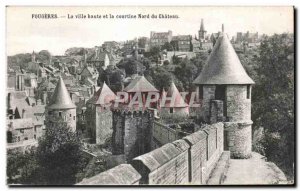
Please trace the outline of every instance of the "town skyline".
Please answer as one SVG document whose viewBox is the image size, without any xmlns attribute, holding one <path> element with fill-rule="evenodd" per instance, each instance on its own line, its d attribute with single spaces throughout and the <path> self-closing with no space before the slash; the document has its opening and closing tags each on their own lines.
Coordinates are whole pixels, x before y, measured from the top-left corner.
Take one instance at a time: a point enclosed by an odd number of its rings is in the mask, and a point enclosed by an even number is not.
<svg viewBox="0 0 300 191">
<path fill-rule="evenodd" d="M 203 19 L 207 34 L 215 33 L 221 30 L 221 25 L 224 24 L 226 33 L 231 37 L 236 35 L 237 32 L 247 32 L 271 35 L 275 33 L 293 33 L 294 27 L 290 23 L 293 19 L 293 11 L 292 7 L 211 7 L 186 7 L 185 11 L 180 11 L 180 7 L 173 7 L 169 15 L 178 15 L 180 19 L 161 19 L 157 20 L 147 19 L 106 20 L 96 19 L 57 19 L 53 20 L 43 19 L 35 19 L 29 18 L 33 12 L 39 14 L 40 7 L 23 8 L 19 11 L 19 7 L 15 7 L 7 10 L 7 45 L 7 55 L 9 56 L 21 53 L 36 51 L 47 50 L 54 55 L 64 55 L 65 50 L 72 47 L 78 47 L 91 48 L 101 44 L 106 41 L 125 41 L 140 37 L 150 37 L 150 31 L 163 32 L 172 31 L 174 35 L 192 35 L 194 38 L 200 27 L 201 19 Z M 137 14 L 166 13 L 167 7 L 122 7 L 122 11 L 118 11 L 118 7 L 70 7 L 67 14 L 97 14 L 102 12 L 123 14 Z M 44 13 L 54 13 L 65 16 L 66 12 L 62 13 L 64 9 L 57 7 L 44 7 Z M 11 16 L 17 14 L 13 11 L 18 11 L 19 17 Z M 262 8 L 264 12 L 263 18 L 260 16 Z M 250 12 L 253 14 L 245 14 L 245 12 Z M 277 22 L 273 27 L 273 21 Z M 255 20 L 259 18 L 259 23 Z M 182 26 L 177 24 L 182 22 Z"/>
</svg>

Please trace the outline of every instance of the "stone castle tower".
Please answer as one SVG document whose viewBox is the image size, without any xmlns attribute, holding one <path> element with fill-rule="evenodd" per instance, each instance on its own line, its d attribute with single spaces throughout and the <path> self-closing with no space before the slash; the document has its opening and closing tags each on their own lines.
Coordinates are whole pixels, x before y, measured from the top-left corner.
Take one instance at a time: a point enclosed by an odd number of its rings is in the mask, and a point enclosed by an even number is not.
<svg viewBox="0 0 300 191">
<path fill-rule="evenodd" d="M 202 18 L 201 21 L 200 30 L 198 32 L 199 39 L 200 41 L 205 39 L 206 33 L 207 32 L 204 27 L 204 22 Z"/>
<path fill-rule="evenodd" d="M 122 109 L 118 110 L 113 110 L 113 123 L 112 146 L 112 153 L 115 155 L 125 155 L 126 162 L 130 162 L 133 158 L 151 151 L 152 135 L 153 124 L 154 116 L 152 111 L 147 110 L 141 111 L 143 110 L 137 111 L 128 111 Z"/>
<path fill-rule="evenodd" d="M 60 77 L 50 101 L 46 108 L 47 113 L 46 116 L 46 124 L 47 128 L 50 128 L 54 126 L 65 125 L 69 128 L 74 132 L 76 131 L 76 107 L 72 101 L 65 85 L 62 78 Z"/>
<path fill-rule="evenodd" d="M 232 158 L 247 158 L 251 155 L 252 145 L 252 132 L 251 109 L 251 85 L 255 83 L 247 74 L 242 65 L 235 51 L 223 29 L 223 30 L 214 46 L 209 58 L 200 75 L 196 78 L 194 82 L 198 86 L 199 97 L 202 102 L 202 109 L 199 116 L 207 123 L 213 123 L 217 121 L 224 121 L 224 150 L 230 150 Z"/>
</svg>

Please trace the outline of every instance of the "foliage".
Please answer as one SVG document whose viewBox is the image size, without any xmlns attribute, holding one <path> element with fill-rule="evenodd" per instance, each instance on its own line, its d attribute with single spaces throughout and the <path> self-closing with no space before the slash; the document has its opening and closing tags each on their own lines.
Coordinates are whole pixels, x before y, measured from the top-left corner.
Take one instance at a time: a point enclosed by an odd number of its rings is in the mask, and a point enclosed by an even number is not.
<svg viewBox="0 0 300 191">
<path fill-rule="evenodd" d="M 124 68 L 125 72 L 127 76 L 130 76 L 134 74 L 142 74 L 145 69 L 145 66 L 140 62 L 132 58 L 128 58 L 130 59 L 124 59 L 119 65 L 120 68 Z"/>
<path fill-rule="evenodd" d="M 30 150 L 23 153 L 16 151 L 8 151 L 7 156 L 7 178 L 8 176 L 7 183 L 10 184 L 31 184 L 37 182 L 39 179 L 38 172 L 39 174 L 39 167 L 35 159 L 35 155 L 34 150 Z"/>
<path fill-rule="evenodd" d="M 70 48 L 65 51 L 65 55 L 68 56 L 84 56 L 85 52 L 86 52 L 84 48 L 80 47 L 74 47 Z"/>
<path fill-rule="evenodd" d="M 253 112 L 254 128 L 256 129 L 260 127 L 264 127 L 264 138 L 261 143 L 262 143 L 265 153 L 268 159 L 275 162 L 289 177 L 293 177 L 294 153 L 294 130 L 295 126 L 294 121 L 294 46 L 293 37 L 287 34 L 283 34 L 281 35 L 275 35 L 271 37 L 266 37 L 261 43 L 259 50 L 259 56 L 255 60 L 257 63 L 255 67 L 255 71 L 257 75 L 255 80 L 256 84 L 253 90 Z"/>
<path fill-rule="evenodd" d="M 161 48 L 161 50 L 173 51 L 173 49 L 174 49 L 172 44 L 168 42 L 166 42 Z"/>
<path fill-rule="evenodd" d="M 192 82 L 193 82 L 195 78 L 199 75 L 199 73 L 196 66 L 192 63 L 186 58 L 187 59 L 183 59 L 179 65 L 175 68 L 175 72 L 174 73 L 177 78 L 182 82 L 184 88 L 188 91 L 192 91 L 194 86 Z"/>
<path fill-rule="evenodd" d="M 171 85 L 172 79 L 172 74 L 162 67 L 156 67 L 151 69 L 150 74 L 152 77 L 154 85 L 158 90 L 162 91 L 162 89 L 166 89 Z"/>
<path fill-rule="evenodd" d="M 69 184 L 75 184 L 76 180 L 75 174 L 82 168 L 82 155 L 80 149 L 81 145 L 75 133 L 65 126 L 67 125 L 56 126 L 57 127 L 48 128 L 44 136 L 39 140 L 39 144 L 36 155 L 38 163 L 41 169 L 41 175 L 43 179 L 45 184 L 54 185 Z"/>
</svg>

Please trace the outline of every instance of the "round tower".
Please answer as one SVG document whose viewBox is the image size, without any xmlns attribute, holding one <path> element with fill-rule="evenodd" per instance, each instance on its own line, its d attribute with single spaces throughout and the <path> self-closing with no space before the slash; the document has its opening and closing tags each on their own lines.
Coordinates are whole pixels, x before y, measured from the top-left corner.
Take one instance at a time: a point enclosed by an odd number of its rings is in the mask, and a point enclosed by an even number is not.
<svg viewBox="0 0 300 191">
<path fill-rule="evenodd" d="M 230 150 L 232 158 L 247 158 L 251 156 L 252 146 L 252 132 L 251 109 L 251 85 L 255 83 L 248 75 L 244 69 L 236 53 L 227 36 L 225 33 L 222 25 L 222 32 L 213 48 L 213 49 L 200 75 L 195 79 L 194 83 L 197 84 L 199 95 L 199 99 L 202 100 L 202 108 L 199 117 L 203 119 L 206 123 L 212 123 L 218 121 L 224 121 L 224 150 Z M 220 115 L 220 110 L 222 114 Z"/>
<path fill-rule="evenodd" d="M 52 128 L 50 127 L 61 125 L 65 126 L 69 128 L 74 132 L 76 131 L 76 107 L 74 103 L 72 101 L 70 97 L 66 87 L 61 77 L 60 77 L 50 101 L 46 108 L 47 113 L 46 114 L 46 124 L 47 128 Z"/>
</svg>

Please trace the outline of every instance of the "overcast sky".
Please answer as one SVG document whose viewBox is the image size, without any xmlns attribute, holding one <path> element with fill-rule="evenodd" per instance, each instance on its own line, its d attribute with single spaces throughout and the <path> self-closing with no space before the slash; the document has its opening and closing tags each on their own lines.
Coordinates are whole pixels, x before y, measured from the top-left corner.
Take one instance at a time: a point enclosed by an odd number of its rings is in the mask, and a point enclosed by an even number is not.
<svg viewBox="0 0 300 191">
<path fill-rule="evenodd" d="M 7 55 L 11 55 L 35 51 L 48 50 L 54 55 L 60 55 L 64 54 L 65 50 L 71 47 L 93 47 L 109 40 L 120 41 L 129 40 L 136 37 L 145 36 L 150 37 L 150 31 L 157 31 L 162 32 L 172 30 L 174 35 L 181 34 L 189 34 L 194 36 L 199 29 L 201 18 L 204 19 L 205 28 L 208 34 L 220 31 L 222 22 L 225 26 L 225 31 L 229 36 L 233 36 L 238 32 L 257 32 L 260 34 L 270 34 L 287 32 L 292 33 L 294 29 L 293 26 L 293 7 L 7 7 Z M 129 14 L 133 15 L 140 14 L 163 14 L 178 15 L 180 19 L 93 19 L 67 19 L 68 14 L 73 15 L 80 14 L 105 15 L 103 14 L 124 15 Z M 65 18 L 51 19 L 32 19 L 32 14 L 45 14 L 43 13 L 56 14 L 59 16 L 65 16 Z"/>
</svg>

